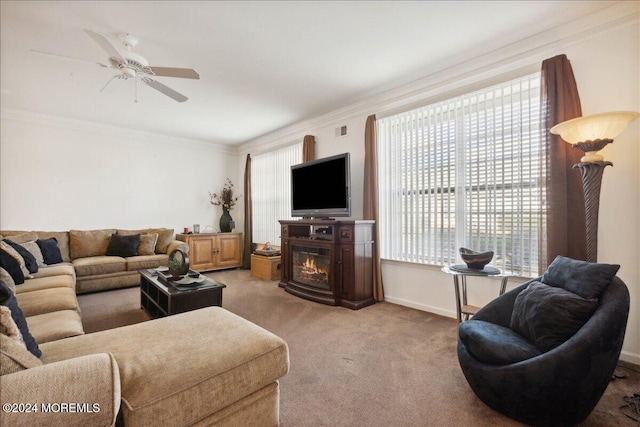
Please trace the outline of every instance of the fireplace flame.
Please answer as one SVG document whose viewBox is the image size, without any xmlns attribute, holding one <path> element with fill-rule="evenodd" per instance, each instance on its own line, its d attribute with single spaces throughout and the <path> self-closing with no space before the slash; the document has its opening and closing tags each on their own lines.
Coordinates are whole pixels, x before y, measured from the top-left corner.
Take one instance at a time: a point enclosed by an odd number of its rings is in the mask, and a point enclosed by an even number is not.
<svg viewBox="0 0 640 427">
<path fill-rule="evenodd" d="M 312 275 L 323 275 L 328 276 L 328 269 L 324 268 L 321 268 L 316 265 L 315 259 L 307 257 L 302 264 L 302 270 L 303 274 Z"/>
</svg>

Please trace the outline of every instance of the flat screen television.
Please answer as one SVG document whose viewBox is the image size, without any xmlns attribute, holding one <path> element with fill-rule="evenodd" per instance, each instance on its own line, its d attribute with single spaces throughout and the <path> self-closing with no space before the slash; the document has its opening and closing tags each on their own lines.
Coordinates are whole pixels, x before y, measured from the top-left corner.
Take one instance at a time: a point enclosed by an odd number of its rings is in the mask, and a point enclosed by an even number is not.
<svg viewBox="0 0 640 427">
<path fill-rule="evenodd" d="M 317 218 L 340 217 L 351 217 L 350 170 L 350 153 L 344 153 L 291 166 L 291 187 L 292 217 L 312 217 Z"/>
</svg>

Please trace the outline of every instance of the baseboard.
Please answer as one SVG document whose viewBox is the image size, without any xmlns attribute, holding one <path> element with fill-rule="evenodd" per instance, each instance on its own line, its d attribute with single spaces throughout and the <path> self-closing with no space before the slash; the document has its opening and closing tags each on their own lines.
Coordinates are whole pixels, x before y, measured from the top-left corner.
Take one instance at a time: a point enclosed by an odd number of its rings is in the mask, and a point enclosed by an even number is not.
<svg viewBox="0 0 640 427">
<path fill-rule="evenodd" d="M 637 366 L 640 366 L 640 354 L 630 352 L 622 350 L 619 360 L 630 363 Z"/>
<path fill-rule="evenodd" d="M 412 301 L 385 295 L 385 302 L 387 302 L 412 308 L 419 310 L 424 311 L 451 318 L 456 318 L 457 316 L 455 312 L 436 307 L 418 303 Z M 640 354 L 622 350 L 619 360 L 638 366 L 640 366 Z"/>
<path fill-rule="evenodd" d="M 385 294 L 385 302 L 387 302 L 412 308 L 419 310 L 428 312 L 447 317 L 453 318 L 457 318 L 457 314 L 453 311 L 448 310 L 444 310 L 441 308 L 418 303 L 408 300 L 392 297 Z"/>
</svg>

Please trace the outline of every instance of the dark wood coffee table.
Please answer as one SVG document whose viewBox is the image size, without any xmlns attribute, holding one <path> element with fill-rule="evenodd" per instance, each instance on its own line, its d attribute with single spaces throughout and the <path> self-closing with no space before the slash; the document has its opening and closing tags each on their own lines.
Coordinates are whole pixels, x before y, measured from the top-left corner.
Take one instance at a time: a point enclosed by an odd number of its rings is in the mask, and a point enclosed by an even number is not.
<svg viewBox="0 0 640 427">
<path fill-rule="evenodd" d="M 140 291 L 141 305 L 152 317 L 157 318 L 193 310 L 210 306 L 222 306 L 222 292 L 226 285 L 212 279 L 208 278 L 198 285 L 176 286 L 160 279 L 157 272 L 152 269 L 140 270 L 141 278 Z"/>
</svg>

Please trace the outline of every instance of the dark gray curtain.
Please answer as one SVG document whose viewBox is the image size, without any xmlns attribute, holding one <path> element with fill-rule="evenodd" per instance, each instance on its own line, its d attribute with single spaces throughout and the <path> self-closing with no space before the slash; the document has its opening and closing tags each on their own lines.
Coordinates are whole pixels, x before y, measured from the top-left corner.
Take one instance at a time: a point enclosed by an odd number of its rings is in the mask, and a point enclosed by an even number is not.
<svg viewBox="0 0 640 427">
<path fill-rule="evenodd" d="M 365 149 L 364 172 L 363 219 L 367 220 L 375 220 L 374 231 L 373 260 L 373 295 L 376 301 L 384 301 L 384 291 L 382 279 L 379 250 L 378 213 L 378 190 L 377 157 L 376 115 L 371 115 L 366 119 L 365 132 Z"/>
<path fill-rule="evenodd" d="M 244 179 L 244 192 L 245 196 L 244 213 L 244 235 L 243 258 L 243 263 L 242 268 L 247 269 L 251 268 L 252 240 L 252 208 L 251 185 L 251 159 L 250 154 L 247 154 L 246 161 Z"/>
<path fill-rule="evenodd" d="M 586 260 L 586 233 L 584 196 L 580 173 L 576 170 L 572 170 L 573 165 L 580 162 L 582 152 L 564 141 L 560 137 L 549 132 L 550 128 L 557 124 L 570 119 L 582 116 L 581 105 L 576 82 L 570 62 L 564 54 L 542 61 L 542 82 L 541 97 L 546 143 L 548 167 L 547 196 L 549 205 L 548 210 L 547 229 L 543 236 L 547 242 L 541 242 L 540 271 L 544 271 L 557 255 L 561 255 L 580 260 Z"/>
</svg>

